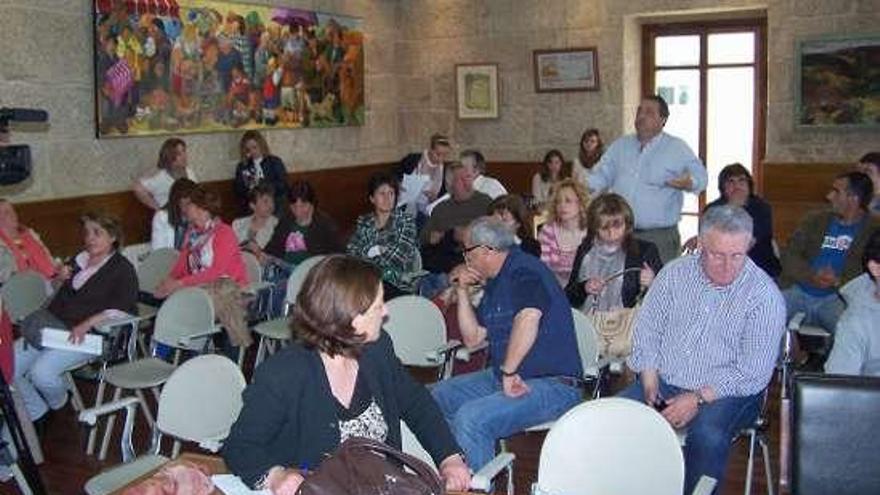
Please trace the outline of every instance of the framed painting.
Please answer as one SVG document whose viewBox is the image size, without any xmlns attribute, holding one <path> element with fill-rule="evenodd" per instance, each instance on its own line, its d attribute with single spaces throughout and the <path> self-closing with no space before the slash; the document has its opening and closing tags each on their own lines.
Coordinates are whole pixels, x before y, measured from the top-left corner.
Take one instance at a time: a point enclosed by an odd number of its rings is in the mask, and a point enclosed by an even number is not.
<svg viewBox="0 0 880 495">
<path fill-rule="evenodd" d="M 599 90 L 599 76 L 597 50 L 594 46 L 585 48 L 580 48 L 544 50 L 537 50 L 533 51 L 534 67 L 535 91 L 540 92 L 593 91 Z"/>
<path fill-rule="evenodd" d="M 206 0 L 94 0 L 94 55 L 96 106 L 96 131 L 97 137 L 158 135 L 254 129 L 355 126 L 364 124 L 364 59 L 362 19 L 289 7 Z"/>
<path fill-rule="evenodd" d="M 456 69 L 456 93 L 457 115 L 459 119 L 494 119 L 499 117 L 499 95 L 498 64 L 457 64 Z"/>
<path fill-rule="evenodd" d="M 796 124 L 801 127 L 816 128 L 861 128 L 880 127 L 880 56 L 880 34 L 854 37 L 806 40 L 799 43 L 796 59 Z"/>
</svg>

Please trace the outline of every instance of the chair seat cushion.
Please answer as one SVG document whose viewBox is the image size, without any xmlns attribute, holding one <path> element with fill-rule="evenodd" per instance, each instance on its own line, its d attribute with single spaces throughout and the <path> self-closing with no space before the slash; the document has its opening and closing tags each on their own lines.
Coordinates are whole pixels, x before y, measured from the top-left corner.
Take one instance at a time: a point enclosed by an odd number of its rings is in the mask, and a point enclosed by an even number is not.
<svg viewBox="0 0 880 495">
<path fill-rule="evenodd" d="M 88 480 L 83 488 L 88 495 L 107 495 L 121 488 L 132 481 L 158 468 L 169 461 L 168 457 L 153 455 L 148 455 L 139 457 L 130 463 L 119 465 L 102 472 Z"/>
<path fill-rule="evenodd" d="M 106 372 L 105 376 L 107 383 L 114 386 L 127 389 L 137 389 L 153 387 L 160 385 L 167 381 L 170 376 L 175 369 L 175 366 L 158 358 L 148 358 L 135 361 L 129 362 L 109 368 Z"/>
<path fill-rule="evenodd" d="M 288 322 L 286 318 L 278 318 L 264 322 L 263 322 L 253 327 L 254 332 L 265 337 L 280 340 L 287 340 L 291 339 L 291 331 Z"/>
</svg>

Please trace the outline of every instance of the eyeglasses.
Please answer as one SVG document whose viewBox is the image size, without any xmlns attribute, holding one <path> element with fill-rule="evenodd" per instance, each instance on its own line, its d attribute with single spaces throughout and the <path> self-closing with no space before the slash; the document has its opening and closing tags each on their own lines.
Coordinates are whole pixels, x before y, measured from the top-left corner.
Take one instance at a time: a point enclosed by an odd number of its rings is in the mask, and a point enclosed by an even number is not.
<svg viewBox="0 0 880 495">
<path fill-rule="evenodd" d="M 485 247 L 485 246 L 481 244 L 477 244 L 469 247 L 466 247 L 462 248 L 461 253 L 464 255 L 466 255 L 472 251 L 476 249 L 481 247 Z"/>
<path fill-rule="evenodd" d="M 598 230 L 608 230 L 620 228 L 625 226 L 625 220 L 620 218 L 616 218 L 618 219 L 613 219 L 603 223 L 598 227 Z"/>
</svg>

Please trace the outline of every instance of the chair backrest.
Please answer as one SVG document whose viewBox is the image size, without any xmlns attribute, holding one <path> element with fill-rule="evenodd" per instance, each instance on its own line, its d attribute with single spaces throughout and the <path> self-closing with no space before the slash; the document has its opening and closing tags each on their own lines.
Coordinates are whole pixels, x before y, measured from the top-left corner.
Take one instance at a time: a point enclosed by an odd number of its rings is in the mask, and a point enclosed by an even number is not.
<svg viewBox="0 0 880 495">
<path fill-rule="evenodd" d="M 12 321 L 17 322 L 42 306 L 49 297 L 46 279 L 36 271 L 22 271 L 12 275 L 0 289 L 0 297 L 2 297 L 4 307 L 8 312 Z"/>
<path fill-rule="evenodd" d="M 197 339 L 189 344 L 183 343 L 189 336 L 208 333 L 214 326 L 214 309 L 212 300 L 204 289 L 193 287 L 177 290 L 162 303 L 157 314 L 154 329 L 153 338 L 156 342 L 177 348 L 200 350 L 204 339 Z"/>
<path fill-rule="evenodd" d="M 174 248 L 161 248 L 150 252 L 147 256 L 141 263 L 136 265 L 136 270 L 140 291 L 145 292 L 152 293 L 161 282 L 170 272 L 178 258 L 179 254 Z"/>
<path fill-rule="evenodd" d="M 288 279 L 286 296 L 285 299 L 290 303 L 295 302 L 298 293 L 304 282 L 306 277 L 311 269 L 323 259 L 325 258 L 325 255 L 317 255 L 307 258 L 297 265 L 296 265 Z"/>
<path fill-rule="evenodd" d="M 150 243 L 141 243 L 137 244 L 125 245 L 121 250 L 121 254 L 135 267 L 139 266 L 140 262 L 148 256 L 151 250 L 151 246 Z"/>
<path fill-rule="evenodd" d="M 598 365 L 599 357 L 599 348 L 595 329 L 589 317 L 578 309 L 572 308 L 573 317 L 579 354 L 583 371 L 585 377 L 596 377 L 599 373 Z"/>
<path fill-rule="evenodd" d="M 252 283 L 256 283 L 262 281 L 263 273 L 263 269 L 259 261 L 255 255 L 249 251 L 241 251 L 242 257 L 245 264 L 249 282 Z"/>
<path fill-rule="evenodd" d="M 226 438 L 242 407 L 241 394 L 246 385 L 242 372 L 236 364 L 227 358 L 219 355 L 202 355 L 188 360 L 175 370 L 163 387 L 159 401 L 156 420 L 157 426 L 161 432 L 183 440 L 204 443 L 219 442 Z"/>
<path fill-rule="evenodd" d="M 880 493 L 880 437 L 877 433 L 880 429 L 880 377 L 809 374 L 797 374 L 793 380 L 791 494 L 795 495 Z"/>
<path fill-rule="evenodd" d="M 436 349 L 446 343 L 447 339 L 445 322 L 442 314 L 435 304 L 424 297 L 412 295 L 402 295 L 387 302 L 388 317 L 383 328 L 389 335 L 394 345 L 395 351 L 403 364 L 411 366 L 430 367 L 436 367 L 441 364 L 428 358 L 429 351 Z"/>
<path fill-rule="evenodd" d="M 409 454 L 425 462 L 436 469 L 436 466 L 432 457 L 424 448 L 415 435 L 410 429 L 405 422 L 401 420 L 400 422 L 401 436 L 401 450 L 405 453 Z"/>
<path fill-rule="evenodd" d="M 582 403 L 558 419 L 550 430 L 541 448 L 536 492 L 573 495 L 600 494 L 632 495 L 652 494 L 657 495 L 681 495 L 684 484 L 684 463 L 682 451 L 674 432 L 667 422 L 659 413 L 639 402 L 620 398 L 603 398 Z"/>
</svg>

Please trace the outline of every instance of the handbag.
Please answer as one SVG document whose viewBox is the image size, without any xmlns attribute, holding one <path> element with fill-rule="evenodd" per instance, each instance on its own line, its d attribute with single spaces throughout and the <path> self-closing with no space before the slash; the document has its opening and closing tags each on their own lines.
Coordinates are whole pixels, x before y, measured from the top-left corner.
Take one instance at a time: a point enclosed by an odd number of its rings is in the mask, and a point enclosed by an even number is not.
<svg viewBox="0 0 880 495">
<path fill-rule="evenodd" d="M 442 495 L 446 492 L 444 485 L 435 470 L 423 461 L 378 441 L 364 438 L 352 437 L 342 443 L 335 454 L 322 462 L 318 469 L 306 475 L 298 491 L 299 495 Z"/>
<path fill-rule="evenodd" d="M 614 358 L 624 358 L 630 355 L 632 351 L 633 327 L 638 306 L 631 308 L 618 308 L 606 311 L 595 311 L 589 314 L 591 320 L 599 338 L 598 346 L 600 356 Z"/>
</svg>

